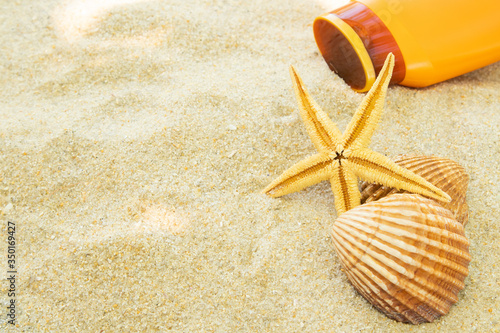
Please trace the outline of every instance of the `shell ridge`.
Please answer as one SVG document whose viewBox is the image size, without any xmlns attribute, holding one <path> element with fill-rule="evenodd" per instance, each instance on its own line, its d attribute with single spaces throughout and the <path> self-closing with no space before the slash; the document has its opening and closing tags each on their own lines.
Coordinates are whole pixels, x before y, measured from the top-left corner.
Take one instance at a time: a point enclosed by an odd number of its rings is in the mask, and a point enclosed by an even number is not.
<svg viewBox="0 0 500 333">
<path fill-rule="evenodd" d="M 411 295 L 410 299 L 406 300 L 401 293 L 391 293 L 390 288 L 384 285 L 389 294 L 403 304 L 411 308 L 411 299 L 414 298 L 421 302 L 428 302 L 432 303 L 433 308 L 442 315 L 448 311 L 442 309 L 446 307 L 447 302 L 439 298 L 425 290 L 420 289 L 413 283 L 408 280 L 403 279 L 399 279 L 369 257 L 365 255 L 363 262 L 369 267 L 358 265 L 353 268 L 364 272 L 370 271 L 373 276 L 373 272 L 367 268 L 370 267 L 376 272 L 386 279 L 393 285 L 404 290 L 406 294 Z M 425 317 L 425 314 L 419 313 L 419 314 Z"/>
<path fill-rule="evenodd" d="M 373 293 L 373 295 L 367 292 L 365 287 L 363 290 L 362 295 L 371 302 L 374 307 L 391 318 L 405 322 L 411 322 L 415 323 L 415 321 L 410 319 L 413 316 L 406 316 L 402 314 L 405 312 L 409 312 L 409 308 L 400 302 L 387 292 L 379 288 L 377 284 L 370 283 L 371 280 L 362 272 L 358 271 L 359 276 L 348 271 L 348 278 L 356 287 L 364 284 L 371 287 L 369 288 Z M 381 297 L 375 297 L 374 295 L 378 295 L 382 293 Z M 421 318 L 417 323 L 422 321 Z"/>
<path fill-rule="evenodd" d="M 343 246 L 348 250 L 351 255 L 356 257 L 357 261 L 353 264 L 353 267 L 356 267 L 358 265 L 359 261 L 363 261 L 364 255 L 365 257 L 367 245 L 364 245 L 356 247 L 353 245 L 358 244 L 362 245 L 360 243 L 355 241 L 355 236 L 351 235 L 344 231 L 340 228 L 340 223 L 339 225 L 338 223 L 336 231 L 342 238 L 347 242 L 339 243 Z M 349 247 L 349 249 L 346 248 Z"/>
<path fill-rule="evenodd" d="M 375 252 L 370 248 L 373 244 L 376 248 L 377 246 L 373 243 L 377 241 L 374 237 L 370 242 L 370 238 L 365 235 L 360 235 L 362 234 L 357 235 L 357 238 L 361 238 L 363 242 L 356 241 L 356 237 L 352 237 L 352 231 L 356 232 L 350 228 L 346 227 L 346 229 L 342 228 L 344 233 L 345 230 L 346 235 L 344 238 L 350 242 L 354 246 L 360 249 L 363 253 L 363 256 L 367 254 L 375 258 L 382 263 L 386 264 L 386 265 L 399 273 L 404 274 L 408 271 L 401 265 L 392 260 L 385 256 Z M 397 257 L 396 255 L 392 257 Z M 362 257 L 359 259 L 362 260 Z"/>
<path fill-rule="evenodd" d="M 357 263 L 357 259 L 356 261 L 351 260 L 351 258 L 348 253 L 344 250 L 343 243 L 341 240 L 342 238 L 340 235 L 333 230 L 332 235 L 333 243 L 334 241 L 336 251 L 341 259 L 341 261 L 345 269 L 348 270 L 352 267 Z M 351 266 L 347 266 L 348 262 Z"/>
<path fill-rule="evenodd" d="M 426 172 L 420 173 L 419 174 L 426 179 L 437 186 L 439 184 L 443 184 L 443 180 L 448 184 L 453 185 L 457 180 L 464 181 L 463 177 L 458 177 L 463 171 L 456 168 L 452 165 L 448 167 L 442 167 L 434 169 L 431 169 Z M 442 177 L 438 180 L 434 179 L 440 176 Z M 444 176 L 442 175 L 446 175 L 446 179 Z M 413 171 L 416 172 L 417 170 Z"/>
<path fill-rule="evenodd" d="M 458 234 L 463 234 L 463 226 L 457 221 L 449 210 L 445 208 L 440 206 L 436 207 L 435 212 L 440 214 L 431 213 L 417 212 L 410 210 L 410 206 L 398 207 L 398 215 L 389 216 L 388 214 L 384 215 L 384 219 L 387 219 L 397 224 L 402 225 L 406 225 L 418 228 L 419 225 L 441 230 L 441 229 L 436 227 L 425 224 L 419 223 L 412 220 L 408 222 L 407 218 L 419 218 L 423 216 L 427 219 L 434 219 L 434 221 L 436 216 L 441 225 L 449 225 L 454 227 L 454 229 L 457 229 L 461 232 Z M 377 201 L 377 205 L 379 205 L 387 209 L 395 206 L 386 202 L 381 202 Z M 369 216 L 368 212 L 364 214 Z M 392 196 L 396 196 L 400 194 L 396 194 Z"/>
<path fill-rule="evenodd" d="M 409 257 L 389 246 L 386 246 L 375 239 L 372 242 L 365 245 L 355 241 L 355 239 L 351 239 L 352 244 L 363 250 L 364 253 L 395 271 L 403 275 L 406 279 L 410 279 L 414 280 L 423 287 L 433 292 L 432 294 L 438 294 L 444 298 L 452 299 L 456 302 L 458 298 L 450 292 L 436 284 L 422 278 L 416 274 L 421 265 L 417 262 Z M 402 261 L 410 265 L 414 268 L 414 271 L 410 271 L 400 264 L 398 264 L 396 260 Z M 377 248 L 383 252 L 383 253 L 379 253 L 370 248 L 372 246 Z M 368 237 L 365 236 L 363 240 L 364 240 Z M 406 261 L 402 259 L 406 257 Z M 389 256 L 384 255 L 384 253 L 389 255 Z M 393 258 L 397 260 L 389 259 Z"/>
<path fill-rule="evenodd" d="M 455 271 L 460 274 L 465 276 L 468 274 L 468 270 L 462 267 L 452 260 L 433 255 L 424 250 L 420 250 L 416 247 L 412 245 L 411 247 L 407 245 L 404 241 L 394 239 L 389 236 L 384 234 L 380 234 L 379 237 L 383 240 L 387 242 L 394 242 L 393 245 L 397 246 L 406 251 L 411 253 L 420 255 L 433 262 L 438 263 Z M 459 257 L 463 260 L 466 260 L 471 257 L 465 253 L 461 252 Z M 422 267 L 426 265 L 422 265 L 417 267 Z"/>
<path fill-rule="evenodd" d="M 446 306 L 444 301 L 434 295 L 426 290 L 418 288 L 419 287 L 407 279 L 397 279 L 399 278 L 391 273 L 391 272 L 375 262 L 376 261 L 366 255 L 364 262 L 368 265 L 372 264 L 370 265 L 374 268 L 379 267 L 375 270 L 392 283 L 392 284 L 401 288 L 405 290 L 408 294 L 422 302 L 431 302 L 433 306 L 437 311 L 442 312 L 442 307 Z M 401 301 L 396 293 L 394 297 Z M 441 313 L 445 314 L 446 312 Z"/>
<path fill-rule="evenodd" d="M 401 295 L 394 295 L 390 292 L 390 288 L 378 277 L 370 270 L 366 267 L 362 266 L 353 266 L 352 269 L 346 269 L 346 272 L 351 281 L 354 276 L 361 277 L 365 276 L 365 286 L 367 283 L 366 279 L 373 282 L 371 285 L 378 286 L 382 290 L 388 295 L 396 300 L 405 307 L 406 311 L 401 309 L 396 309 L 401 313 L 405 312 L 407 315 L 404 315 L 405 318 L 411 317 L 415 317 L 415 315 L 411 316 L 412 315 L 408 316 L 409 311 L 413 312 L 410 300 L 411 298 L 407 300 Z M 414 312 L 427 320 L 413 318 L 413 320 L 408 319 L 408 321 L 414 322 L 418 323 L 426 321 L 431 321 L 440 316 L 435 315 L 431 316 L 426 312 L 423 317 L 418 310 Z M 411 295 L 413 294 L 406 291 L 404 292 L 410 295 L 415 298 L 422 302 L 426 298 L 420 295 L 423 299 L 418 297 L 420 294 Z M 390 314 L 385 307 L 383 313 Z M 375 271 L 378 273 L 387 279 L 388 278 L 379 272 Z M 442 313 L 441 312 L 436 309 L 436 312 Z M 369 300 L 374 297 L 368 297 Z M 364 292 L 361 293 L 363 296 Z"/>
<path fill-rule="evenodd" d="M 395 236 L 399 236 L 418 241 L 434 248 L 441 249 L 444 247 L 447 252 L 454 255 L 463 261 L 470 261 L 470 255 L 456 247 L 433 240 L 427 237 L 414 234 L 405 230 L 384 225 L 380 225 L 378 237 L 408 252 L 418 254 L 430 260 L 441 264 L 461 274 L 466 275 L 468 274 L 468 270 L 457 264 L 457 262 L 449 259 L 434 255 L 426 251 L 420 250 L 415 245 L 410 245 L 401 240 L 397 240 Z M 458 238 L 468 246 L 468 240 L 464 237 Z M 356 223 L 350 220 L 348 225 L 353 225 Z"/>
<path fill-rule="evenodd" d="M 384 216 L 384 220 L 391 222 L 399 226 L 402 226 L 414 228 L 418 230 L 425 231 L 437 236 L 442 236 L 451 237 L 455 240 L 467 246 L 470 244 L 466 237 L 462 234 L 416 222 L 409 221 L 401 217 L 396 217 Z M 354 217 L 358 218 L 358 221 L 371 226 L 375 227 L 377 226 L 377 222 L 369 220 L 370 212 L 355 212 L 349 211 L 349 217 Z M 450 218 L 432 214 L 425 214 L 425 218 L 433 218 L 437 217 L 445 219 L 443 224 L 449 223 L 458 228 L 462 228 L 462 225 Z M 405 217 L 419 217 L 423 215 L 413 212 L 409 214 L 405 214 Z M 353 222 L 345 218 L 339 218 L 337 221 L 341 220 L 344 224 L 350 224 Z M 399 228 L 395 228 L 395 230 L 400 230 L 406 232 L 406 235 L 412 236 L 412 233 L 409 233 Z M 400 233 L 393 232 L 396 235 L 400 235 Z M 451 235 L 457 235 L 460 237 L 453 236 Z"/>
</svg>

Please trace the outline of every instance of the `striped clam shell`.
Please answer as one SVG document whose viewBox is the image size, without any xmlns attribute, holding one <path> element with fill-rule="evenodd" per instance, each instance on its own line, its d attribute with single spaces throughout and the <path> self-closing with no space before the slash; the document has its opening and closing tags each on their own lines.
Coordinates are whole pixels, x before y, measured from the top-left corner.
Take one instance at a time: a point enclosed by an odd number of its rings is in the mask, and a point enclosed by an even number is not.
<svg viewBox="0 0 500 333">
<path fill-rule="evenodd" d="M 450 203 L 438 202 L 444 207 L 451 210 L 457 220 L 465 226 L 468 221 L 468 207 L 466 201 L 466 194 L 469 178 L 464 168 L 456 162 L 452 160 L 438 157 L 428 156 L 423 156 L 399 155 L 394 160 L 397 164 L 406 168 L 421 176 L 428 181 L 448 194 L 452 199 Z M 407 193 L 407 192 L 384 186 L 367 182 L 361 182 L 361 204 L 375 201 L 392 193 Z"/>
<path fill-rule="evenodd" d="M 457 293 L 464 288 L 464 280 L 468 274 L 468 265 L 471 259 L 468 250 L 469 243 L 464 234 L 463 225 L 456 221 L 451 212 L 430 199 L 414 194 L 393 194 L 377 201 L 358 206 L 340 215 L 332 226 L 332 237 L 336 251 L 340 258 L 348 278 L 358 292 L 374 306 L 389 317 L 398 321 L 416 324 L 433 321 L 443 315 L 447 314 L 450 308 L 458 300 Z"/>
</svg>

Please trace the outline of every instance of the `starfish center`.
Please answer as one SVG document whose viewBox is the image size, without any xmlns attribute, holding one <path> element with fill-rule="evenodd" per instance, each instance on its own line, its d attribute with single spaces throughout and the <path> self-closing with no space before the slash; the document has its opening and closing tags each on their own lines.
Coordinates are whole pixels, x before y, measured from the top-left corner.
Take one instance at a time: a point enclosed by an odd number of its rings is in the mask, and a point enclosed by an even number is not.
<svg viewBox="0 0 500 333">
<path fill-rule="evenodd" d="M 337 151 L 335 151 L 336 156 L 332 159 L 334 160 L 338 160 L 339 162 L 339 164 L 341 164 L 341 160 L 347 158 L 343 155 L 344 151 L 343 149 L 340 153 Z"/>
</svg>

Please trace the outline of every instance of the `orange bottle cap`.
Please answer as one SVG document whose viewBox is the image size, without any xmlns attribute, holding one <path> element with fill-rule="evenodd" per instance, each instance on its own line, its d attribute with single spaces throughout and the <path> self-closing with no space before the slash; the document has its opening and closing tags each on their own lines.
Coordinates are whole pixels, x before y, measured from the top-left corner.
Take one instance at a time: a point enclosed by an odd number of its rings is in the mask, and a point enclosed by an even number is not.
<svg viewBox="0 0 500 333">
<path fill-rule="evenodd" d="M 352 1 L 346 5 L 337 9 L 330 13 L 320 16 L 314 21 L 313 28 L 317 45 L 329 67 L 345 80 L 355 91 L 362 92 L 368 91 L 375 81 L 376 76 L 381 69 L 387 56 L 391 51 L 395 56 L 395 66 L 391 83 L 399 83 L 404 79 L 406 71 L 403 56 L 394 38 L 389 30 L 379 17 L 365 5 L 356 1 Z"/>
<path fill-rule="evenodd" d="M 317 44 L 320 51 L 331 70 L 332 70 L 345 80 L 353 89 L 359 92 L 363 92 L 368 91 L 375 81 L 376 77 L 374 67 L 369 55 L 360 37 L 351 27 L 335 14 L 331 13 L 316 18 L 313 25 Z M 316 32 L 321 31 L 321 34 Z"/>
</svg>

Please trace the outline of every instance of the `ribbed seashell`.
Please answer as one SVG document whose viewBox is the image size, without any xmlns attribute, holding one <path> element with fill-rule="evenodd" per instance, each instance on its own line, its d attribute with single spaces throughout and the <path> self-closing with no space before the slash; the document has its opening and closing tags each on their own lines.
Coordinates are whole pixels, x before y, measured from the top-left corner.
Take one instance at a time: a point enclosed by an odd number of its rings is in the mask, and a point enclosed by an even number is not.
<svg viewBox="0 0 500 333">
<path fill-rule="evenodd" d="M 448 194 L 452 199 L 450 203 L 438 202 L 444 207 L 451 210 L 457 220 L 465 226 L 468 221 L 468 207 L 466 201 L 466 194 L 469 178 L 464 168 L 456 162 L 452 160 L 438 157 L 428 156 L 421 156 L 399 155 L 394 160 L 397 164 L 410 170 L 419 175 Z M 361 204 L 374 201 L 393 193 L 406 193 L 403 191 L 373 183 L 363 182 L 361 185 Z"/>
<path fill-rule="evenodd" d="M 468 265 L 471 259 L 468 250 L 469 243 L 464 234 L 463 225 L 456 221 L 452 213 L 433 200 L 414 194 L 393 194 L 377 201 L 358 206 L 340 215 L 332 226 L 332 239 L 348 278 L 359 293 L 378 309 L 389 317 L 398 321 L 416 324 L 430 322 L 448 313 L 449 309 L 458 300 L 457 293 L 464 288 L 464 280 L 468 273 Z"/>
</svg>

